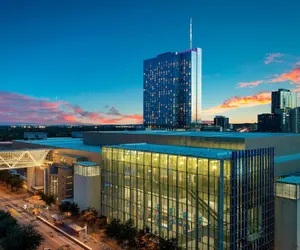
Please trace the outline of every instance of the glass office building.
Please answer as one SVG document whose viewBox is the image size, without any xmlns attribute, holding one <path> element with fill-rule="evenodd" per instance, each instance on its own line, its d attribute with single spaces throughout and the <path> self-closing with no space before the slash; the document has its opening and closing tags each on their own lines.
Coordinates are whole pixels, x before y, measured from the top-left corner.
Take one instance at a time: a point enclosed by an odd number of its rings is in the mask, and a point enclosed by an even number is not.
<svg viewBox="0 0 300 250">
<path fill-rule="evenodd" d="M 278 91 L 272 91 L 272 95 L 271 110 L 272 113 L 277 113 L 281 110 L 289 108 L 292 109 L 297 107 L 297 93 L 291 91 L 287 89 L 278 89 Z"/>
<path fill-rule="evenodd" d="M 189 127 L 195 124 L 199 124 L 201 120 L 201 108 L 202 68 L 201 64 L 202 52 L 200 48 L 195 48 L 183 52 L 165 53 L 144 61 L 144 108 L 143 112 L 144 118 L 144 125 L 147 127 L 166 127 L 168 128 Z"/>
<path fill-rule="evenodd" d="M 239 151 L 150 144 L 125 144 L 114 146 L 106 146 L 102 148 L 101 201 L 101 213 L 109 218 L 119 218 L 123 221 L 133 219 L 138 228 L 149 227 L 152 232 L 163 237 L 176 237 L 180 246 L 186 249 L 272 249 L 274 244 L 274 148 Z"/>
</svg>

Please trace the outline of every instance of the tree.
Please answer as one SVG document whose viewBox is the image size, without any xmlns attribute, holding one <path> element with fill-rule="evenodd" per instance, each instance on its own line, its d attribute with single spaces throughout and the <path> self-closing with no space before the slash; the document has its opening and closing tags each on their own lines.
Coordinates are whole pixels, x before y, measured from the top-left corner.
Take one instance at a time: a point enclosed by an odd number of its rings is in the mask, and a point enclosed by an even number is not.
<svg viewBox="0 0 300 250">
<path fill-rule="evenodd" d="M 81 219 L 85 221 L 89 224 L 94 224 L 96 221 L 98 217 L 98 212 L 94 209 L 96 208 L 92 208 L 91 207 L 87 208 L 88 209 L 82 211 L 81 215 Z"/>
<path fill-rule="evenodd" d="M 20 226 L 18 224 L 8 229 L 8 236 L 3 239 L 2 239 L 0 243 L 4 250 L 16 249 L 23 250 L 29 250 L 38 249 L 38 248 L 41 244 L 43 240 L 42 236 L 30 225 L 24 225 Z"/>
<path fill-rule="evenodd" d="M 128 242 L 128 246 L 133 247 L 137 246 L 136 245 L 136 242 L 138 234 L 138 232 L 133 220 L 131 219 L 129 219 L 129 220 L 125 222 L 121 231 L 121 240 L 126 241 Z"/>
<path fill-rule="evenodd" d="M 17 223 L 16 219 L 14 218 L 7 212 L 0 210 L 0 241 L 3 237 L 4 239 L 7 235 L 7 229 L 15 226 Z"/>
<path fill-rule="evenodd" d="M 8 213 L 3 212 L 5 211 L 0 211 L 0 247 L 4 250 L 18 249 L 19 250 L 34 250 L 38 248 L 41 244 L 43 240 L 43 237 L 30 225 L 19 225 L 15 219 Z"/>
<path fill-rule="evenodd" d="M 176 238 L 172 238 L 168 239 L 161 237 L 159 237 L 158 245 L 158 249 L 161 250 L 167 250 L 171 249 L 176 250 L 181 250 L 182 248 L 178 246 L 178 244 Z"/>
<path fill-rule="evenodd" d="M 106 231 L 105 231 L 108 237 L 113 238 L 117 238 L 117 235 L 121 232 L 122 226 L 120 219 L 119 219 L 113 218 L 115 219 L 112 219 L 111 223 L 107 225 Z"/>
<path fill-rule="evenodd" d="M 71 213 L 72 216 L 78 216 L 80 211 L 80 210 L 77 204 L 73 202 L 72 203 L 67 201 L 66 202 L 62 202 L 59 206 L 59 209 L 61 213 Z"/>
<path fill-rule="evenodd" d="M 150 229 L 148 226 L 145 226 L 144 228 L 138 231 L 137 246 L 138 249 L 145 250 L 156 250 L 156 247 L 155 240 L 157 237 L 153 234 L 151 234 Z"/>
<path fill-rule="evenodd" d="M 6 183 L 7 186 L 9 183 L 9 181 L 12 176 L 12 174 L 7 170 L 4 170 L 0 171 L 0 179 L 1 181 Z"/>
<path fill-rule="evenodd" d="M 132 248 L 136 247 L 137 243 L 137 239 L 138 233 L 136 226 L 134 224 L 134 220 L 130 219 L 124 223 L 123 223 L 118 219 L 114 218 L 111 222 L 107 227 L 106 232 L 107 236 L 111 238 L 115 238 L 117 240 L 119 244 L 124 244 L 129 246 Z"/>
<path fill-rule="evenodd" d="M 56 197 L 54 195 L 50 194 L 46 194 L 42 192 L 40 192 L 39 195 L 41 200 L 43 200 L 46 204 L 48 206 L 52 206 L 50 205 L 55 204 L 56 200 Z"/>
<path fill-rule="evenodd" d="M 14 188 L 18 191 L 19 189 L 23 187 L 24 183 L 24 181 L 21 177 L 17 175 L 13 175 L 9 180 L 9 184 L 11 185 L 12 192 Z"/>
</svg>

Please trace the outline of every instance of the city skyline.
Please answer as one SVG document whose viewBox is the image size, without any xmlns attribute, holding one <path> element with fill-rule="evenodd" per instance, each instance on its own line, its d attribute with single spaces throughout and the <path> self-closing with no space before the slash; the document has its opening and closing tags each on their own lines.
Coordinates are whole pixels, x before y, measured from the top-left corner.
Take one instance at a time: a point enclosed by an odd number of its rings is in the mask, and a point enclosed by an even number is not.
<svg viewBox="0 0 300 250">
<path fill-rule="evenodd" d="M 271 90 L 287 88 L 295 92 L 300 92 L 300 48 L 300 34 L 293 31 L 300 22 L 300 18 L 297 12 L 300 2 L 290 0 L 282 4 L 266 1 L 262 3 L 255 1 L 241 3 L 237 1 L 210 3 L 171 1 L 144 3 L 137 4 L 133 1 L 124 2 L 118 1 L 104 5 L 97 1 L 91 1 L 85 4 L 81 1 L 73 1 L 71 5 L 64 1 L 59 2 L 35 1 L 26 2 L 20 1 L 4 1 L 0 3 L 0 34 L 2 38 L 0 42 L 0 108 L 0 124 L 26 123 L 31 124 L 84 124 L 143 123 L 143 60 L 154 57 L 159 54 L 170 51 L 182 51 L 189 48 L 189 17 L 193 16 L 193 46 L 203 50 L 202 89 L 203 111 L 201 116 L 203 120 L 213 120 L 214 115 L 224 115 L 230 118 L 231 123 L 256 122 L 257 114 L 270 112 Z M 172 2 L 172 11 L 167 11 Z"/>
</svg>

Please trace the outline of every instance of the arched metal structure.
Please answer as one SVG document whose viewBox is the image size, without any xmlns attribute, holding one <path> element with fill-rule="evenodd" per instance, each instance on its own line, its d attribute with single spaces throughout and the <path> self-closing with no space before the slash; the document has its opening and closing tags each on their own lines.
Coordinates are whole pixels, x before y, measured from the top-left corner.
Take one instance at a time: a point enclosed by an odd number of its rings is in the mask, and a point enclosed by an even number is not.
<svg viewBox="0 0 300 250">
<path fill-rule="evenodd" d="M 22 150 L 12 150 L 0 151 L 0 170 L 7 169 L 16 169 L 20 168 L 37 167 L 41 166 L 46 158 L 46 157 L 50 150 L 48 149 L 24 149 Z"/>
</svg>

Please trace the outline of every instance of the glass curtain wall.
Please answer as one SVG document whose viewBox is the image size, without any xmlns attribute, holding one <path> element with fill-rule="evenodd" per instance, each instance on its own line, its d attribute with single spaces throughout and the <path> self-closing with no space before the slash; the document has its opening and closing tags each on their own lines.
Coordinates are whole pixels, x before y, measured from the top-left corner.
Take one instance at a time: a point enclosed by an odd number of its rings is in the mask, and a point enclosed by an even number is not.
<svg viewBox="0 0 300 250">
<path fill-rule="evenodd" d="M 273 149 L 238 151 L 233 154 L 232 158 L 220 160 L 159 153 L 130 150 L 119 148 L 103 147 L 102 152 L 103 161 L 102 182 L 102 214 L 110 218 L 118 218 L 124 221 L 133 219 L 138 228 L 149 227 L 152 232 L 160 236 L 169 238 L 176 237 L 180 246 L 186 249 L 271 249 L 274 241 L 274 187 L 273 182 L 274 174 Z"/>
<path fill-rule="evenodd" d="M 227 178 L 222 184 L 227 185 L 224 201 L 220 207 L 220 172 L 221 164 L 220 160 L 213 160 L 202 158 L 191 157 L 112 148 L 102 148 L 103 161 L 102 184 L 102 213 L 110 218 L 119 218 L 123 221 L 132 218 L 138 228 L 149 227 L 152 232 L 163 237 L 177 237 L 179 245 L 187 249 L 213 249 L 220 234 L 220 225 L 218 221 L 220 210 L 223 214 L 230 208 L 230 189 L 228 189 L 230 172 L 230 160 L 224 164 L 224 174 Z M 230 216 L 223 216 L 227 226 L 230 224 Z M 222 232 L 229 229 L 221 224 Z"/>
<path fill-rule="evenodd" d="M 274 148 L 268 148 L 264 149 L 259 149 L 233 152 L 232 160 L 231 183 L 231 198 L 230 221 L 232 221 L 230 231 L 230 249 L 239 250 L 258 249 L 256 250 L 274 249 L 274 208 L 275 204 L 274 179 Z"/>
</svg>

